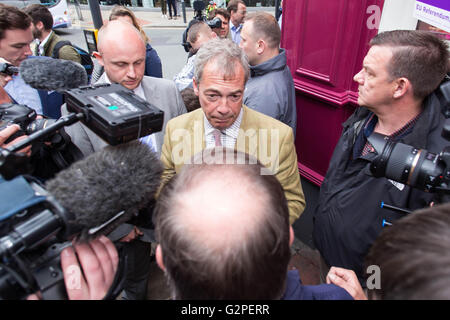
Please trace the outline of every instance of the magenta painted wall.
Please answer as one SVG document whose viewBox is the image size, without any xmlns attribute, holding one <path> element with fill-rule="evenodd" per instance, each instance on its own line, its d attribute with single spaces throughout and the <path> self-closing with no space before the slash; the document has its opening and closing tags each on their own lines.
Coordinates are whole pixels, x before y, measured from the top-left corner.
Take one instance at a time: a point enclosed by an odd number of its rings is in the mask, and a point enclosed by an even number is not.
<svg viewBox="0 0 450 320">
<path fill-rule="evenodd" d="M 296 142 L 300 174 L 320 186 L 327 169 L 329 161 L 342 129 L 341 125 L 353 111 L 357 104 L 357 85 L 353 80 L 353 75 L 359 71 L 364 57 L 368 50 L 368 41 L 377 34 L 377 29 L 373 28 L 373 11 L 369 7 L 375 5 L 381 11 L 385 0 L 284 0 L 283 5 L 282 39 L 281 46 L 286 49 L 288 64 L 292 72 L 296 89 L 297 117 L 298 115 Z"/>
</svg>

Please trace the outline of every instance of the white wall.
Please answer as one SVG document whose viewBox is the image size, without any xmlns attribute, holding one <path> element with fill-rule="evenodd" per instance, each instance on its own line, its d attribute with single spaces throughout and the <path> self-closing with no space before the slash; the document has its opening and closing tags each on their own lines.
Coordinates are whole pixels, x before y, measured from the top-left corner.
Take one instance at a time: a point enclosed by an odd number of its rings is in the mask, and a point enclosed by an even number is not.
<svg viewBox="0 0 450 320">
<path fill-rule="evenodd" d="M 380 22 L 379 28 L 379 32 L 402 29 L 405 30 L 415 30 L 417 25 L 418 19 L 413 17 L 413 13 L 415 2 L 415 0 L 385 0 Z"/>
</svg>

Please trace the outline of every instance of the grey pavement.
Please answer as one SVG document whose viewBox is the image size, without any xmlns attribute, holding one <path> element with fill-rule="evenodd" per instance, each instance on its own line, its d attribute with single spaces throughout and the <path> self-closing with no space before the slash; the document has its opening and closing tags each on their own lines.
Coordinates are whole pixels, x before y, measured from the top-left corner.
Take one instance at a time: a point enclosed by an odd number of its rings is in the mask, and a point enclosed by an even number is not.
<svg viewBox="0 0 450 320">
<path fill-rule="evenodd" d="M 162 16 L 161 9 L 160 7 L 153 8 L 131 7 L 127 7 L 131 9 L 139 20 L 139 22 L 143 28 L 186 28 L 189 21 L 193 19 L 194 15 L 194 11 L 190 8 L 186 8 L 186 22 L 184 22 L 182 11 L 178 18 L 170 20 Z M 88 5 L 80 5 L 81 16 L 78 15 L 74 4 L 69 4 L 69 11 L 72 21 L 73 28 L 91 29 L 94 27 L 90 10 Z M 260 11 L 264 11 L 274 15 L 275 11 L 275 7 L 248 7 L 247 12 Z M 101 12 L 103 21 L 106 22 L 113 7 L 114 6 L 108 6 L 100 5 Z"/>
</svg>

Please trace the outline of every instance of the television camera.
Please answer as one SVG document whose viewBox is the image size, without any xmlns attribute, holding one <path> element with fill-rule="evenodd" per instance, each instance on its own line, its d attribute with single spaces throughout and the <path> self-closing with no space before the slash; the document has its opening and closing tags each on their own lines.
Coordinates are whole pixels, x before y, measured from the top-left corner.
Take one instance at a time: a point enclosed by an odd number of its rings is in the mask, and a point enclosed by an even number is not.
<svg viewBox="0 0 450 320">
<path fill-rule="evenodd" d="M 8 63 L 6 63 L 0 62 L 0 73 L 7 74 L 5 75 L 13 76 L 13 75 L 18 73 L 19 72 L 19 68 L 12 65 Z"/>
<path fill-rule="evenodd" d="M 372 161 L 370 168 L 372 174 L 376 177 L 385 177 L 424 191 L 437 194 L 439 202 L 448 202 L 450 191 L 450 146 L 445 147 L 439 154 L 432 153 L 424 149 L 419 149 L 409 145 L 393 141 L 388 137 L 377 133 L 373 133 L 367 138 L 379 155 L 379 156 Z M 448 141 L 450 141 L 450 79 L 448 74 L 439 87 L 430 95 L 429 99 L 438 99 L 441 107 L 441 110 L 446 119 L 441 135 Z"/>
<path fill-rule="evenodd" d="M 67 108 L 71 113 L 56 120 L 48 119 L 37 119 L 36 112 L 27 106 L 14 104 L 0 105 L 0 127 L 4 128 L 9 123 L 17 123 L 22 129 L 13 138 L 27 133 L 28 137 L 8 148 L 0 150 L 0 174 L 6 179 L 10 179 L 19 174 L 27 173 L 30 169 L 28 158 L 16 152 L 31 144 L 37 149 L 45 142 L 52 142 L 53 155 L 62 160 L 57 162 L 62 169 L 68 166 L 71 159 L 70 154 L 67 162 L 63 160 L 68 157 L 63 152 L 71 139 L 64 132 L 63 127 L 68 126 L 79 120 L 112 146 L 139 138 L 161 130 L 163 122 L 163 112 L 138 96 L 131 91 L 118 84 L 95 84 L 81 87 L 65 91 Z"/>
<path fill-rule="evenodd" d="M 63 127 L 80 121 L 111 145 L 118 145 L 150 134 L 161 130 L 163 123 L 163 112 L 119 84 L 100 84 L 83 86 L 65 91 L 65 98 L 70 114 L 57 120 L 37 119 L 35 112 L 26 106 L 10 104 L 0 106 L 1 126 L 5 127 L 8 123 L 18 123 L 21 129 L 20 134 L 29 136 L 8 147 L 0 150 L 0 193 L 2 197 L 0 204 L 0 299 L 22 299 L 33 293 L 39 291 L 44 299 L 66 299 L 63 275 L 60 265 L 60 254 L 63 249 L 70 245 L 70 241 L 86 231 L 79 225 L 80 219 L 55 199 L 37 179 L 19 174 L 26 174 L 29 167 L 29 160 L 27 156 L 16 152 L 27 146 L 52 141 L 63 132 Z M 109 215 L 107 221 L 98 221 L 90 216 L 84 220 L 90 220 L 97 227 L 91 229 L 93 234 L 101 234 L 103 230 L 131 215 L 127 209 L 116 214 L 118 203 L 109 204 L 109 211 L 102 216 Z M 125 277 L 126 257 L 119 247 L 119 267 L 113 284 L 106 298 L 113 299 L 120 293 Z M 129 206 L 137 210 L 139 197 L 135 195 L 141 191 L 137 190 L 129 200 Z M 83 186 L 90 190 L 101 183 Z M 148 194 L 150 186 L 140 187 Z M 130 174 L 128 169 L 125 177 L 119 177 L 124 181 Z M 115 162 L 105 167 L 114 167 Z M 126 202 L 124 198 L 114 197 Z"/>
</svg>

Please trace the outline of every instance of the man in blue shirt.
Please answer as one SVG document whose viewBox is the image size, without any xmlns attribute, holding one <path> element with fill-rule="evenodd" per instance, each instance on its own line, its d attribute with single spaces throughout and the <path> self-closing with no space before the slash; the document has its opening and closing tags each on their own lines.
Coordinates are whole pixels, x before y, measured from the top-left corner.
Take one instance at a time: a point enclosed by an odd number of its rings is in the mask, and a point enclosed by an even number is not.
<svg viewBox="0 0 450 320">
<path fill-rule="evenodd" d="M 33 27 L 31 18 L 25 13 L 12 6 L 0 5 L 0 25 L 5 26 L 0 31 L 0 57 L 17 67 L 32 54 L 30 48 L 30 44 L 34 39 L 32 31 Z M 16 103 L 24 104 L 33 109 L 35 109 L 38 114 L 42 114 L 54 118 L 59 118 L 60 114 L 60 107 L 62 103 L 62 95 L 58 93 L 39 90 L 32 88 L 23 81 L 19 74 L 13 76 L 12 80 L 5 86 L 5 90 Z"/>
<path fill-rule="evenodd" d="M 241 39 L 240 34 L 242 28 L 242 24 L 246 14 L 246 7 L 245 3 L 241 0 L 231 0 L 228 5 L 227 10 L 230 14 L 230 21 L 231 23 L 230 28 L 230 32 L 231 38 L 235 43 L 239 44 Z"/>
</svg>

